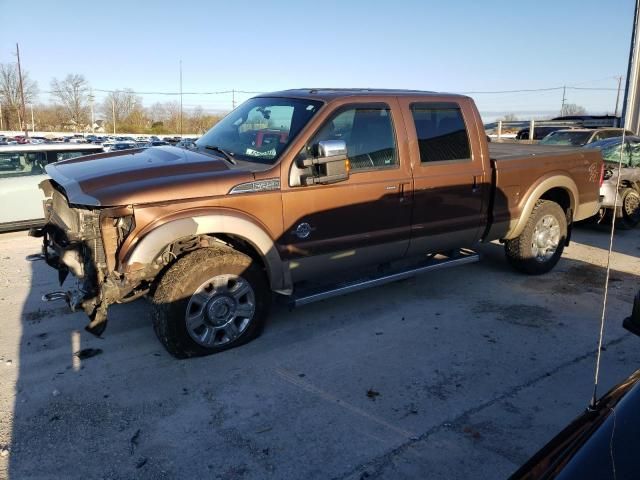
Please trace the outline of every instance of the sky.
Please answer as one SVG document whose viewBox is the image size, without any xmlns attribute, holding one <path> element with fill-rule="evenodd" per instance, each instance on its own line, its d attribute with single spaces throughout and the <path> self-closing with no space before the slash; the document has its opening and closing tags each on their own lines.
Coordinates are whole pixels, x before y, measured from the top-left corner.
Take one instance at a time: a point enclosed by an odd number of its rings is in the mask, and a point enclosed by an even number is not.
<svg viewBox="0 0 640 480">
<path fill-rule="evenodd" d="M 232 94 L 205 95 L 201 92 L 236 90 L 258 92 L 304 87 L 353 87 L 402 88 L 451 92 L 480 92 L 560 87 L 603 88 L 612 90 L 566 90 L 566 102 L 582 105 L 591 113 L 612 113 L 615 107 L 617 76 L 626 74 L 635 0 L 539 0 L 535 2 L 453 0 L 327 0 L 319 1 L 291 0 L 181 1 L 112 0 L 104 2 L 32 0 L 26 4 L 12 0 L 0 0 L 0 13 L 10 16 L 0 22 L 0 62 L 15 62 L 15 42 L 20 44 L 22 65 L 41 90 L 40 100 L 47 102 L 50 79 L 76 72 L 85 76 L 96 91 L 97 102 L 106 95 L 101 90 L 129 88 L 142 92 L 177 92 L 179 88 L 179 65 L 182 60 L 183 91 L 200 93 L 183 97 L 186 109 L 200 105 L 210 112 L 231 109 Z M 558 114 L 562 101 L 562 90 L 500 94 L 472 93 L 486 122 L 510 112 L 523 119 Z M 145 106 L 157 101 L 177 100 L 176 96 L 142 95 Z M 253 94 L 237 92 L 235 101 L 242 101 Z"/>
</svg>

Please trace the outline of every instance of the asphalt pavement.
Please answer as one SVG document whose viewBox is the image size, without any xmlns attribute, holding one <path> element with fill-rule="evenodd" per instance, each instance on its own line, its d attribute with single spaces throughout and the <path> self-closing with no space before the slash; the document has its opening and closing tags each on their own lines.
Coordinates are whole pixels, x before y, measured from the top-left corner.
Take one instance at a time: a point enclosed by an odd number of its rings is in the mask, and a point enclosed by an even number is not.
<svg viewBox="0 0 640 480">
<path fill-rule="evenodd" d="M 69 313 L 62 303 L 41 303 L 42 294 L 57 289 L 56 273 L 42 262 L 28 263 L 24 257 L 38 251 L 40 242 L 21 233 L 0 235 L 0 478 L 81 478 L 346 479 L 505 478 L 587 406 L 591 396 L 608 238 L 605 230 L 584 226 L 575 230 L 572 244 L 553 273 L 533 278 L 515 272 L 507 265 L 499 244 L 481 246 L 482 262 L 455 268 L 313 304 L 292 311 L 276 305 L 262 337 L 248 345 L 209 357 L 179 361 L 167 354 L 154 336 L 145 300 L 113 307 L 104 338 L 95 338 L 83 330 L 87 320 L 79 313 Z M 615 240 L 601 376 L 600 395 L 640 367 L 640 340 L 620 326 L 640 285 L 640 230 L 619 232 Z"/>
</svg>

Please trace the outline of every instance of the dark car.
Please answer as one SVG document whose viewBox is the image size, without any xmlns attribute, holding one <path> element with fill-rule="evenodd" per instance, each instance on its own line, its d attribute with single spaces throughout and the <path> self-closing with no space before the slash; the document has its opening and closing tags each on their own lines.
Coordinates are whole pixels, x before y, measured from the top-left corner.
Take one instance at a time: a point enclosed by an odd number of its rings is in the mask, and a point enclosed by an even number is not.
<svg viewBox="0 0 640 480">
<path fill-rule="evenodd" d="M 540 140 L 550 133 L 559 130 L 566 129 L 566 126 L 542 126 L 538 127 L 534 127 L 534 140 Z M 530 128 L 526 127 L 518 131 L 516 135 L 516 139 L 521 140 L 530 140 Z"/>
</svg>

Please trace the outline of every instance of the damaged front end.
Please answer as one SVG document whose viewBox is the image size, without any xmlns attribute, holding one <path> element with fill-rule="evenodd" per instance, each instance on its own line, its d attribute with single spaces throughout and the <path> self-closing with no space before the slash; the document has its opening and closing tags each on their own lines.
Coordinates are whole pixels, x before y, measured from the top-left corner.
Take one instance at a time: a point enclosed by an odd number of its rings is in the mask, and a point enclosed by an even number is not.
<svg viewBox="0 0 640 480">
<path fill-rule="evenodd" d="M 141 296 L 145 291 L 139 292 L 140 280 L 127 278 L 116 271 L 117 252 L 127 236 L 135 227 L 132 207 L 105 208 L 70 205 L 62 189 L 52 181 L 46 180 L 39 185 L 45 194 L 46 199 L 44 203 L 46 223 L 43 227 L 32 229 L 29 235 L 43 238 L 42 255 L 46 263 L 57 270 L 60 286 L 64 283 L 70 272 L 76 280 L 75 288 L 65 292 L 56 292 L 43 296 L 44 300 L 64 299 L 73 311 L 83 310 L 91 319 L 85 330 L 99 337 L 107 327 L 107 307 L 114 303 L 123 302 Z"/>
</svg>

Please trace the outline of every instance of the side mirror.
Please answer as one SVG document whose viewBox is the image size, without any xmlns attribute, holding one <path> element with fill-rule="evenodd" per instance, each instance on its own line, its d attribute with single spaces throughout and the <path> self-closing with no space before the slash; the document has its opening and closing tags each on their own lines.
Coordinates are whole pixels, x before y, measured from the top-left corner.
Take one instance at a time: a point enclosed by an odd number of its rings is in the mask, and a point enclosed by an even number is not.
<svg viewBox="0 0 640 480">
<path fill-rule="evenodd" d="M 342 140 L 325 140 L 318 143 L 314 149 L 317 153 L 316 157 L 299 161 L 297 165 L 301 168 L 311 167 L 312 174 L 302 175 L 301 182 L 303 185 L 324 184 L 334 183 L 347 180 L 349 176 L 350 167 L 347 155 L 346 143 Z"/>
</svg>

